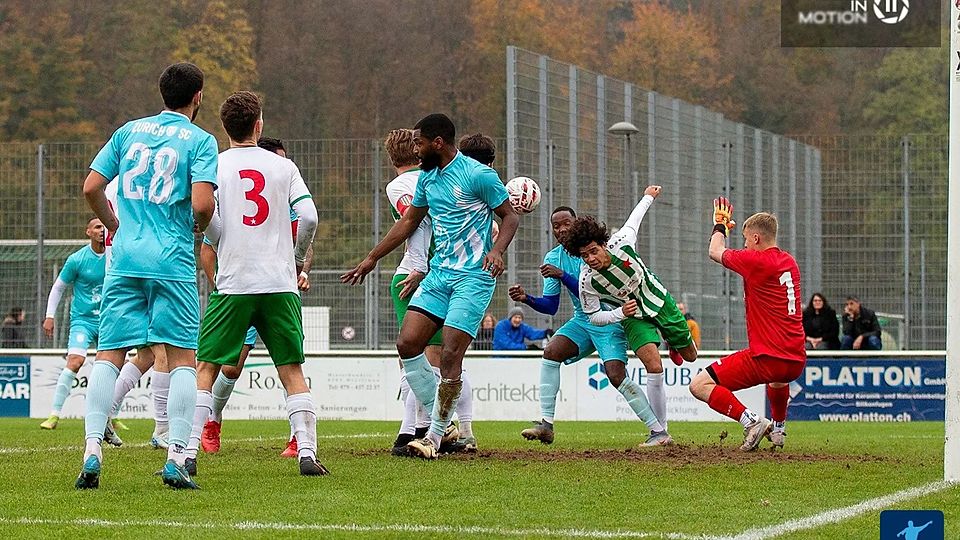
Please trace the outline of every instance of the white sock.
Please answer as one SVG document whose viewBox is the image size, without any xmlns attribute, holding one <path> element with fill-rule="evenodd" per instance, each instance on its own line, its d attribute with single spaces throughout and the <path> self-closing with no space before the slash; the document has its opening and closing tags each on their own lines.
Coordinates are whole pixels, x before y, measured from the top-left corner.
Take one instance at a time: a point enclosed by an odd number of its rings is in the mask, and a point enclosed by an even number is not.
<svg viewBox="0 0 960 540">
<path fill-rule="evenodd" d="M 647 372 L 647 389 L 646 394 L 650 403 L 651 408 L 665 431 L 667 428 L 667 416 L 666 395 L 663 378 L 663 373 L 651 373 Z"/>
<path fill-rule="evenodd" d="M 101 441 L 96 438 L 87 438 L 86 443 L 84 457 L 84 462 L 91 455 L 95 455 L 102 463 L 102 452 Z"/>
<path fill-rule="evenodd" d="M 235 384 L 237 380 L 228 378 L 221 371 L 215 381 L 211 391 L 213 399 L 213 407 L 211 416 L 211 420 L 218 423 L 222 423 L 222 412 L 234 389 Z"/>
<path fill-rule="evenodd" d="M 124 399 L 131 389 L 135 386 L 142 376 L 140 369 L 132 362 L 127 362 L 122 367 L 115 385 L 111 417 L 117 416 L 121 408 Z"/>
<path fill-rule="evenodd" d="M 291 424 L 294 428 L 298 446 L 298 458 L 309 457 L 316 460 L 316 447 L 317 441 L 315 408 L 312 396 L 309 392 L 290 395 L 286 398 L 287 410 Z"/>
<path fill-rule="evenodd" d="M 399 432 L 401 434 L 414 435 L 416 426 L 418 407 L 418 403 L 406 380 L 405 373 L 401 375 L 400 392 L 400 399 L 404 406 L 404 412 Z"/>
<path fill-rule="evenodd" d="M 739 421 L 743 427 L 748 427 L 759 421 L 758 415 L 747 408 L 742 414 Z"/>
<path fill-rule="evenodd" d="M 169 425 L 167 411 L 167 401 L 170 385 L 170 374 L 154 371 L 150 382 L 153 399 L 154 409 L 155 429 L 154 433 L 157 435 L 163 435 L 169 432 Z"/>
<path fill-rule="evenodd" d="M 188 444 L 186 448 L 186 456 L 192 458 L 196 458 L 199 449 L 201 436 L 203 427 L 212 412 L 214 399 L 210 391 L 202 390 L 198 390 L 194 417 L 192 427 Z"/>
<path fill-rule="evenodd" d="M 462 387 L 460 397 L 457 403 L 456 413 L 459 420 L 459 431 L 462 438 L 473 437 L 472 427 L 473 407 L 472 387 L 467 373 L 464 370 L 461 374 Z"/>
<path fill-rule="evenodd" d="M 431 419 L 430 412 L 418 401 L 414 398 L 416 405 L 416 419 L 415 428 L 417 429 L 428 428 L 431 423 Z"/>
</svg>

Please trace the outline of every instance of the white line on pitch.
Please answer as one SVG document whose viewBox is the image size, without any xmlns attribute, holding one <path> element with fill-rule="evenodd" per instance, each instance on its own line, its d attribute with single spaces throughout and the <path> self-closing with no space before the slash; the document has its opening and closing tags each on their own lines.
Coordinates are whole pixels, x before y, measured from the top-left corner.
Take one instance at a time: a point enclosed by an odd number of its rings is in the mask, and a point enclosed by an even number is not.
<svg viewBox="0 0 960 540">
<path fill-rule="evenodd" d="M 13 454 L 35 452 L 50 452 L 69 451 L 82 449 L 82 444 L 70 445 L 44 448 L 28 447 L 10 447 L 6 448 L 0 447 L 0 455 L 7 454 Z M 361 439 L 387 437 L 388 435 L 384 433 L 367 433 L 365 434 L 323 435 L 317 435 L 317 440 L 336 439 Z M 249 438 L 226 438 L 222 439 L 225 443 L 236 442 L 286 442 L 281 439 L 274 437 L 253 437 Z M 125 444 L 120 448 L 146 448 L 152 446 L 148 443 L 137 443 L 133 444 Z"/>
<path fill-rule="evenodd" d="M 92 527 L 129 527 L 133 526 L 190 529 L 218 529 L 264 531 L 318 531 L 364 533 L 381 533 L 388 532 L 411 533 L 428 533 L 466 535 L 483 535 L 518 536 L 611 539 L 646 538 L 672 540 L 699 540 L 704 537 L 677 533 L 660 533 L 624 530 L 559 529 L 543 528 L 516 528 L 473 526 L 457 526 L 402 524 L 321 524 L 246 521 L 227 523 L 195 522 L 152 520 L 126 520 L 78 519 L 71 520 L 32 518 L 10 518 L 0 517 L 0 524 L 29 526 L 38 525 Z"/>
<path fill-rule="evenodd" d="M 958 484 L 941 481 L 900 491 L 887 495 L 863 501 L 857 504 L 824 512 L 811 516 L 791 520 L 775 525 L 747 530 L 734 536 L 718 537 L 717 540 L 765 540 L 793 532 L 812 529 L 847 520 L 869 512 L 880 510 L 910 500 L 941 491 Z"/>
</svg>

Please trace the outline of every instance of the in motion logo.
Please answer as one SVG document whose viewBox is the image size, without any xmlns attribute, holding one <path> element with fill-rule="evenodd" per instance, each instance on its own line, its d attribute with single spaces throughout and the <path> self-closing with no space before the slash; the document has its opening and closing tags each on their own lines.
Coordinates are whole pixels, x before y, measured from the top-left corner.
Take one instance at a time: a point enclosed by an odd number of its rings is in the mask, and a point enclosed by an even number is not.
<svg viewBox="0 0 960 540">
<path fill-rule="evenodd" d="M 873 10 L 876 17 L 880 21 L 887 24 L 896 24 L 905 19 L 909 11 L 909 0 L 874 0 Z"/>
</svg>

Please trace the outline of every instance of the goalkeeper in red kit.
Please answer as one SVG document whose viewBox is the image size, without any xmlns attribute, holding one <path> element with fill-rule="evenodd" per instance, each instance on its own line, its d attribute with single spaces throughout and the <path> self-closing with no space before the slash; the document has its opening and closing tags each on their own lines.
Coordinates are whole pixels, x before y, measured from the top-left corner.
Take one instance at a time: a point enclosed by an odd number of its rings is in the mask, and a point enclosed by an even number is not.
<svg viewBox="0 0 960 540">
<path fill-rule="evenodd" d="M 732 206 L 726 198 L 714 200 L 714 216 L 715 226 L 710 238 L 709 255 L 712 260 L 737 273 L 743 277 L 748 347 L 719 360 L 696 375 L 690 386 L 691 393 L 716 411 L 740 422 L 744 427 L 744 441 L 740 450 L 754 451 L 766 435 L 775 446 L 783 447 L 785 436 L 784 426 L 789 398 L 789 383 L 801 375 L 806 361 L 800 301 L 800 272 L 794 257 L 777 246 L 777 218 L 769 213 L 755 213 L 743 223 L 742 233 L 746 243 L 744 249 L 729 249 L 725 247 L 726 236 L 735 226 L 732 216 Z M 765 383 L 773 421 L 745 407 L 731 392 Z"/>
</svg>

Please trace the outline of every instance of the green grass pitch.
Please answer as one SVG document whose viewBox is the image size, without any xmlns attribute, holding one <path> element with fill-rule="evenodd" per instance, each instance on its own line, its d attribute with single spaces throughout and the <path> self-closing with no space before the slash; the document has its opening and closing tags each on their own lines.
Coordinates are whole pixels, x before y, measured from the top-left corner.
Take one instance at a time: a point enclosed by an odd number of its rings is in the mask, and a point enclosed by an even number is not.
<svg viewBox="0 0 960 540">
<path fill-rule="evenodd" d="M 942 476 L 943 424 L 789 423 L 786 452 L 743 454 L 734 451 L 741 438 L 736 423 L 673 423 L 670 428 L 679 445 L 671 448 L 635 449 L 643 437 L 639 422 L 560 422 L 555 443 L 547 447 L 520 438 L 523 422 L 478 422 L 474 428 L 481 448 L 478 456 L 447 456 L 434 463 L 388 455 L 397 424 L 393 422 L 319 422 L 319 458 L 333 473 L 328 477 L 300 478 L 294 461 L 279 457 L 288 428 L 284 421 L 226 421 L 221 453 L 199 456 L 198 493 L 166 489 L 152 473 L 161 466 L 166 454 L 146 446 L 153 422 L 129 420 L 123 449 L 105 448 L 101 489 L 78 493 L 72 486 L 81 465 L 82 421 L 66 420 L 53 432 L 40 431 L 37 419 L 0 419 L 0 529 L 6 538 L 120 537 L 143 538 L 159 534 L 171 538 L 221 537 L 274 538 L 281 534 L 327 538 L 522 538 L 579 536 L 589 538 L 716 538 L 809 516 L 939 480 Z M 788 539 L 878 539 L 879 511 L 872 511 L 842 522 L 776 537 Z M 944 510 L 948 538 L 960 538 L 960 487 L 953 487 L 893 507 Z M 721 442 L 723 429 L 731 435 Z"/>
</svg>

